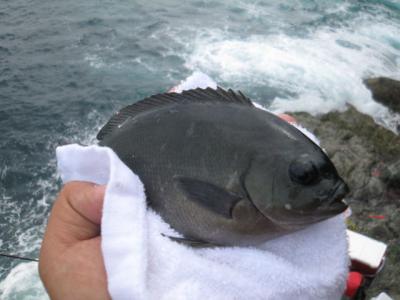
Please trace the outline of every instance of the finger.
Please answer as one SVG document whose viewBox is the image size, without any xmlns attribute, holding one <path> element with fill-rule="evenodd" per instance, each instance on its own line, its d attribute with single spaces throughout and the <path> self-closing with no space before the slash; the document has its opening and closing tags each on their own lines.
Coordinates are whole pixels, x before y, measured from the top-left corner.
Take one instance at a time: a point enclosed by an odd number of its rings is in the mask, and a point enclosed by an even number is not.
<svg viewBox="0 0 400 300">
<path fill-rule="evenodd" d="M 96 225 L 100 225 L 101 221 L 102 211 L 105 189 L 106 186 L 83 182 L 71 182 L 66 184 L 63 191 L 68 202 L 72 208 L 84 218 Z"/>
<path fill-rule="evenodd" d="M 286 114 L 279 114 L 279 117 L 289 123 L 297 123 L 297 121 L 293 116 Z"/>
<path fill-rule="evenodd" d="M 72 182 L 65 185 L 54 204 L 50 216 L 40 252 L 39 273 L 42 280 L 52 299 L 70 299 L 69 294 L 74 299 L 108 299 L 106 278 L 100 245 L 100 226 L 105 187 L 85 182 Z"/>
<path fill-rule="evenodd" d="M 49 220 L 45 238 L 48 237 L 61 245 L 66 247 L 76 242 L 93 238 L 99 235 L 102 209 L 104 196 L 105 186 L 101 186 L 86 182 L 72 182 L 65 185 L 54 204 Z"/>
<path fill-rule="evenodd" d="M 171 88 L 168 90 L 168 93 L 176 93 L 177 91 L 177 86 L 175 86 Z"/>
</svg>

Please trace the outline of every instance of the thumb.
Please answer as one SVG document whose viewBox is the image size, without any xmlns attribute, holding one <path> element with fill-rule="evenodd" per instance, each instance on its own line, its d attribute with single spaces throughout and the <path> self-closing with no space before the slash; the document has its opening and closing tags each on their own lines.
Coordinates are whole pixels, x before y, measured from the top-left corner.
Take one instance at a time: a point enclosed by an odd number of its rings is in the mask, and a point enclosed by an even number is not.
<svg viewBox="0 0 400 300">
<path fill-rule="evenodd" d="M 296 124 L 297 122 L 297 121 L 293 116 L 283 113 L 281 114 L 279 114 L 278 117 L 279 117 L 287 122 L 291 124 Z"/>
<path fill-rule="evenodd" d="M 58 245 L 61 250 L 77 242 L 94 238 L 100 234 L 100 227 L 105 187 L 91 183 L 78 181 L 68 183 L 64 186 L 54 204 L 49 220 L 45 235 L 45 239 L 50 239 L 53 245 Z"/>
</svg>

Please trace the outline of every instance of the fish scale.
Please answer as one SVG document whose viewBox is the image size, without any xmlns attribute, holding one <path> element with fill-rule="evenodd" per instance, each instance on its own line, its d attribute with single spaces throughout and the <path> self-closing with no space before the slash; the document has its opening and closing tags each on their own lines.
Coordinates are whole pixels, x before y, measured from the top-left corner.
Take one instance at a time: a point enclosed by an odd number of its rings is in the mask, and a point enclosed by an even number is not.
<svg viewBox="0 0 400 300">
<path fill-rule="evenodd" d="M 298 130 L 272 114 L 254 107 L 249 99 L 242 94 L 220 89 L 192 90 L 181 94 L 155 95 L 122 109 L 120 113 L 115 114 L 99 133 L 100 144 L 112 148 L 134 173 L 138 174 L 144 184 L 149 206 L 162 216 L 166 222 L 191 242 L 219 245 L 253 245 L 286 233 L 294 231 L 342 212 L 347 207 L 341 201 L 346 192 L 344 188 L 337 192 L 336 185 L 344 185 L 333 166 L 322 150 Z M 320 182 L 312 185 L 302 185 L 298 183 L 313 170 L 301 170 L 311 164 L 315 168 L 328 168 L 332 173 L 330 178 L 320 178 Z M 322 192 L 323 196 L 332 195 L 334 205 L 330 206 L 314 199 Z M 299 176 L 297 183 L 292 176 Z"/>
</svg>

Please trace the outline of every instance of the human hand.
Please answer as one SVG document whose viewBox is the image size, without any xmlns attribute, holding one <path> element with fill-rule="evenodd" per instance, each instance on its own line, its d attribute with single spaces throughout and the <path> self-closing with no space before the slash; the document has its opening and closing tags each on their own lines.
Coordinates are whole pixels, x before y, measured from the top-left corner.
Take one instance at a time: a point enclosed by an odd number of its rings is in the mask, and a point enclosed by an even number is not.
<svg viewBox="0 0 400 300">
<path fill-rule="evenodd" d="M 281 119 L 282 119 L 286 121 L 291 124 L 297 124 L 297 120 L 293 117 L 290 115 L 283 113 L 278 115 Z"/>
<path fill-rule="evenodd" d="M 85 182 L 70 182 L 64 186 L 54 204 L 41 247 L 39 265 L 39 273 L 43 283 L 50 297 L 57 300 L 68 299 L 78 300 L 83 299 L 110 299 L 107 289 L 107 279 L 101 251 L 100 227 L 105 187 Z"/>
</svg>

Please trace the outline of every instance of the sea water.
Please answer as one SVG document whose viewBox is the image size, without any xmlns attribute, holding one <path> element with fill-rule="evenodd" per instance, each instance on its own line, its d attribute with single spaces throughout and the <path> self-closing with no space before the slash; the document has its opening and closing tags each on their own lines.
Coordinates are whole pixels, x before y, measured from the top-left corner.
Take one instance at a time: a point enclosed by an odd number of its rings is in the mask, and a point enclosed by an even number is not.
<svg viewBox="0 0 400 300">
<path fill-rule="evenodd" d="M 37 258 L 48 214 L 60 185 L 56 172 L 55 147 L 70 143 L 92 144 L 99 129 L 116 110 L 152 94 L 165 91 L 196 71 L 204 72 L 216 80 L 222 87 L 239 89 L 253 100 L 275 111 L 306 111 L 315 114 L 344 109 L 348 103 L 370 115 L 380 124 L 393 129 L 398 117 L 374 101 L 362 82 L 365 77 L 384 76 L 400 79 L 400 2 L 393 0 L 369 1 L 302 0 L 266 1 L 234 0 L 152 1 L 132 0 L 110 1 L 0 0 L 0 252 Z M 37 274 L 38 265 L 0 257 L 0 299 L 47 299 Z"/>
</svg>

